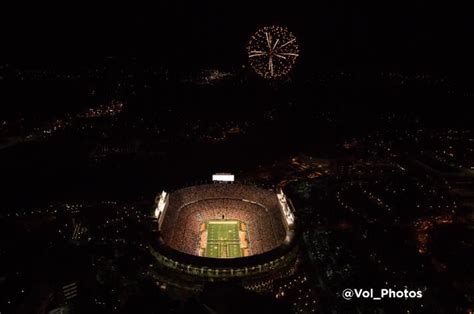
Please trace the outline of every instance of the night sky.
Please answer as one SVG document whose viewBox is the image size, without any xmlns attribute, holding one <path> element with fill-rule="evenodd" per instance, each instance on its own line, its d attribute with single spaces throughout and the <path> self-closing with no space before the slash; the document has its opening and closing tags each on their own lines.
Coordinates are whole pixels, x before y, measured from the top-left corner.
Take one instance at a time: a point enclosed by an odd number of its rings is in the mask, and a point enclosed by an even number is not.
<svg viewBox="0 0 474 314">
<path fill-rule="evenodd" d="M 290 1 L 280 4 L 272 2 L 253 4 L 240 2 L 208 1 L 179 1 L 161 2 L 146 6 L 133 4 L 94 5 L 81 2 L 75 5 L 48 5 L 44 3 L 34 5 L 2 9 L 0 25 L 3 51 L 6 61 L 19 60 L 26 62 L 76 64 L 104 56 L 140 56 L 149 58 L 159 64 L 182 66 L 238 66 L 245 62 L 244 46 L 250 34 L 260 26 L 270 24 L 284 24 L 297 34 L 302 50 L 302 63 L 307 67 L 356 66 L 379 66 L 409 71 L 423 70 L 468 72 L 471 67 L 471 56 L 474 51 L 470 42 L 473 37 L 474 23 L 467 8 L 449 3 L 436 4 L 431 1 L 356 3 L 352 1 Z"/>
</svg>

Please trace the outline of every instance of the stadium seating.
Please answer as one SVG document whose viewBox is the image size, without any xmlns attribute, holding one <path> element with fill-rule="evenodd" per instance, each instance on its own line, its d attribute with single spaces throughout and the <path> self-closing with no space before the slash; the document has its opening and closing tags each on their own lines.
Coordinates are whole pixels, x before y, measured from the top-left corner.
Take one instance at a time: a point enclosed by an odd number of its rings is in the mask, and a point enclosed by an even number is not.
<svg viewBox="0 0 474 314">
<path fill-rule="evenodd" d="M 249 250 L 250 255 L 260 254 L 271 250 L 279 246 L 285 238 L 286 230 L 276 194 L 272 191 L 263 189 L 257 187 L 238 184 L 208 184 L 183 188 L 170 194 L 169 203 L 161 228 L 161 234 L 166 244 L 172 248 L 188 254 L 199 255 L 200 245 L 200 227 L 204 222 L 222 218 L 241 221 L 246 224 L 248 239 L 250 243 Z"/>
</svg>

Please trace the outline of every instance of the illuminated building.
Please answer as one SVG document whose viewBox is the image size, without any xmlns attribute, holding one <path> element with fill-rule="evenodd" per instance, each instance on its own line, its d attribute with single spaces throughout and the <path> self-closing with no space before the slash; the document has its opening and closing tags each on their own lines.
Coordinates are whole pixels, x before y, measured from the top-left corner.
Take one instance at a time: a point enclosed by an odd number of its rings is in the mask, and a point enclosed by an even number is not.
<svg viewBox="0 0 474 314">
<path fill-rule="evenodd" d="M 155 204 L 155 215 L 157 226 L 157 233 L 150 248 L 159 265 L 157 272 L 158 278 L 167 285 L 190 287 L 197 290 L 207 282 L 237 281 L 248 287 L 261 287 L 271 284 L 274 279 L 285 277 L 293 271 L 297 251 L 294 207 L 282 190 L 276 191 L 220 180 L 232 177 L 221 174 L 214 183 L 188 187 L 169 193 L 164 191 L 157 196 Z M 230 237 L 234 231 L 236 238 Z"/>
</svg>

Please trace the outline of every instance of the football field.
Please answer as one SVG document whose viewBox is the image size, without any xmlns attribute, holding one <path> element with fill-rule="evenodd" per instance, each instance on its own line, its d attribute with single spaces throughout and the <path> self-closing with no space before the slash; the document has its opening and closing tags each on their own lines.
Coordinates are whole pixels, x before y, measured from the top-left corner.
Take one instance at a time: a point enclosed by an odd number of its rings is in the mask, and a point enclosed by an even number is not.
<svg viewBox="0 0 474 314">
<path fill-rule="evenodd" d="M 244 256 L 240 246 L 239 229 L 239 221 L 225 220 L 213 220 L 207 222 L 207 246 L 204 254 L 206 257 L 219 258 L 235 258 Z"/>
</svg>

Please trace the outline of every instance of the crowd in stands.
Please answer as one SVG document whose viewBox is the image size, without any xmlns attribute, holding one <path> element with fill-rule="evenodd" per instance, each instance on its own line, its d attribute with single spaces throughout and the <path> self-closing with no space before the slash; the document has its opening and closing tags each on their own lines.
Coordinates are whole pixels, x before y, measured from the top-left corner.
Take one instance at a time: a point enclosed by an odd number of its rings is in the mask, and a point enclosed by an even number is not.
<svg viewBox="0 0 474 314">
<path fill-rule="evenodd" d="M 188 187 L 171 193 L 167 210 L 161 228 L 161 235 L 167 245 L 182 252 L 199 256 L 200 246 L 201 224 L 211 220 L 221 219 L 232 220 L 238 220 L 246 224 L 247 236 L 250 243 L 249 247 L 250 255 L 260 254 L 271 250 L 279 246 L 285 238 L 286 230 L 276 194 L 272 191 L 256 187 L 237 184 L 211 184 Z"/>
</svg>

